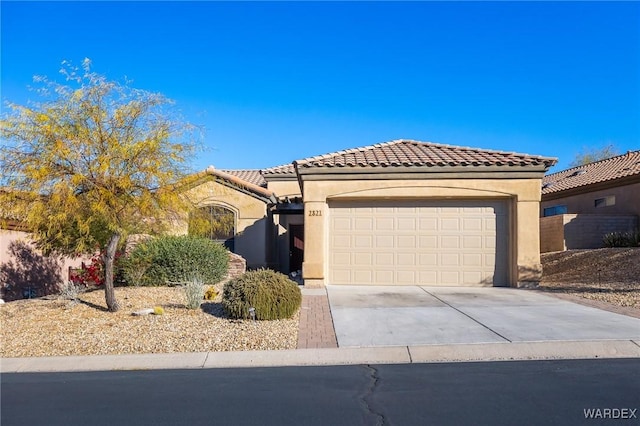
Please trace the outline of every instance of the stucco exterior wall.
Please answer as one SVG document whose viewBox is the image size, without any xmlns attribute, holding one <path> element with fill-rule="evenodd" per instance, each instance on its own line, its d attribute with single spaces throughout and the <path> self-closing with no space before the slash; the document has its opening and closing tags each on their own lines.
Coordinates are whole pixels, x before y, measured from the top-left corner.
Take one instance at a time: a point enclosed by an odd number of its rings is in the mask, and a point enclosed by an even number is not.
<svg viewBox="0 0 640 426">
<path fill-rule="evenodd" d="M 270 220 L 268 214 L 266 202 L 240 191 L 217 182 L 212 177 L 188 191 L 188 196 L 199 206 L 216 205 L 228 208 L 236 214 L 236 231 L 234 251 L 246 259 L 248 268 L 266 267 L 268 263 L 267 253 L 268 249 Z M 178 232 L 184 234 L 188 232 L 187 222 L 178 225 Z"/>
<path fill-rule="evenodd" d="M 297 179 L 287 180 L 268 181 L 267 185 L 267 189 L 271 191 L 279 197 L 281 198 L 286 197 L 301 197 L 301 192 L 298 180 Z"/>
<path fill-rule="evenodd" d="M 304 180 L 305 260 L 303 266 L 304 285 L 323 286 L 327 276 L 328 200 L 385 199 L 401 199 L 420 198 L 443 199 L 480 198 L 505 199 L 509 201 L 511 213 L 511 232 L 509 236 L 510 256 L 510 282 L 512 286 L 532 281 L 539 281 L 541 273 L 540 259 L 539 228 L 538 223 L 541 179 L 469 179 L 344 180 Z"/>
<path fill-rule="evenodd" d="M 572 196 L 550 199 L 545 198 L 541 205 L 541 217 L 544 208 L 561 205 L 567 206 L 567 214 L 602 214 L 607 215 L 630 214 L 640 216 L 640 183 L 633 184 L 588 192 Z M 609 206 L 595 207 L 595 200 L 599 198 L 603 198 L 611 195 L 615 196 L 615 205 Z M 554 195 L 550 193 L 549 198 Z"/>
<path fill-rule="evenodd" d="M 44 257 L 34 246 L 27 232 L 11 230 L 0 229 L 0 287 L 2 287 L 2 297 L 6 297 L 4 288 L 8 285 L 14 287 L 14 291 L 7 292 L 6 295 L 17 293 L 21 299 L 22 290 L 28 287 L 35 291 L 35 295 L 40 296 L 55 293 L 63 285 L 68 282 L 69 276 L 68 271 L 70 267 L 78 269 L 83 261 L 88 262 L 89 258 Z"/>
<path fill-rule="evenodd" d="M 565 250 L 564 237 L 564 215 L 557 215 L 540 218 L 540 245 L 541 253 L 560 251 Z"/>
</svg>

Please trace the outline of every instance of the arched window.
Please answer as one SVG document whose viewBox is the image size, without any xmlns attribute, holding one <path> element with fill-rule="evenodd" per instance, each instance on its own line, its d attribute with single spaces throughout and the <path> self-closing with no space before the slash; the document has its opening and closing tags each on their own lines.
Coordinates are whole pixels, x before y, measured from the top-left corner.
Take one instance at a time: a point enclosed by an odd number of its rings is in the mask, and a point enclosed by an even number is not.
<svg viewBox="0 0 640 426">
<path fill-rule="evenodd" d="M 224 244 L 230 251 L 234 251 L 234 242 L 236 223 L 236 217 L 234 212 L 227 208 L 220 206 L 206 206 L 197 209 L 190 214 L 188 231 L 189 235 L 193 235 L 211 239 Z"/>
</svg>

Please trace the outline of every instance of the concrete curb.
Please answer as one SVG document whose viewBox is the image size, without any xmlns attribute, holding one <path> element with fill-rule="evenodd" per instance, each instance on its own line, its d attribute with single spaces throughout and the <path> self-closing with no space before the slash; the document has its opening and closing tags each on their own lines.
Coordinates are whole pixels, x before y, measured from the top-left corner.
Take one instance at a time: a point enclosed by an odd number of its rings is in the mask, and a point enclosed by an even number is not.
<svg viewBox="0 0 640 426">
<path fill-rule="evenodd" d="M 107 355 L 59 357 L 0 358 L 0 373 L 97 371 L 176 369 L 227 368 L 352 365 L 357 364 L 393 364 L 447 362 L 479 362 L 486 361 L 615 358 L 640 358 L 640 341 L 624 340 L 599 340 L 595 341 L 573 341 L 470 344 L 351 348 L 305 349 L 274 351 L 260 351 L 119 355 Z"/>
<path fill-rule="evenodd" d="M 630 340 L 601 340 L 597 341 L 559 341 L 496 343 L 478 344 L 409 347 L 412 361 L 420 363 L 435 362 L 463 362 L 486 361 L 523 360 L 581 359 L 600 358 L 640 358 L 640 345 Z"/>
</svg>

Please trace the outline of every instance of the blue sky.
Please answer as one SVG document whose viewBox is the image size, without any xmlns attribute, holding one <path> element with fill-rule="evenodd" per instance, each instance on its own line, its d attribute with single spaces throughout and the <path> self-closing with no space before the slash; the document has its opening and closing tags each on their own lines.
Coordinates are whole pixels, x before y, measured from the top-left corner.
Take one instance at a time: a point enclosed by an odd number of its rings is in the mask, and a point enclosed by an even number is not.
<svg viewBox="0 0 640 426">
<path fill-rule="evenodd" d="M 206 150 L 198 154 L 193 165 L 196 170 L 212 164 L 219 168 L 264 168 L 323 153 L 403 138 L 560 157 L 555 170 L 564 169 L 580 150 L 614 144 L 620 152 L 640 149 L 640 3 L 636 2 L 371 2 L 17 2 L 1 1 L 1 98 L 22 104 L 34 95 L 26 90 L 34 74 L 56 77 L 63 59 L 79 64 L 85 56 L 92 60 L 94 70 L 116 80 L 128 77 L 135 87 L 163 93 L 176 101 L 186 119 L 203 127 Z"/>
</svg>

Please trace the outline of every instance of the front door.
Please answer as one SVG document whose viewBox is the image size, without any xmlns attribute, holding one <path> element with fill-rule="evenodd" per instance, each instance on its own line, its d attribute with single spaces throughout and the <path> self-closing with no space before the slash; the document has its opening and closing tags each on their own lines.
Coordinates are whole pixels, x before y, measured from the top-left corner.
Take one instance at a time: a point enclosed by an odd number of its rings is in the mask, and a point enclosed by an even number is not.
<svg viewBox="0 0 640 426">
<path fill-rule="evenodd" d="M 304 259 L 304 225 L 289 225 L 289 273 L 303 269 L 302 268 L 302 264 Z"/>
</svg>

